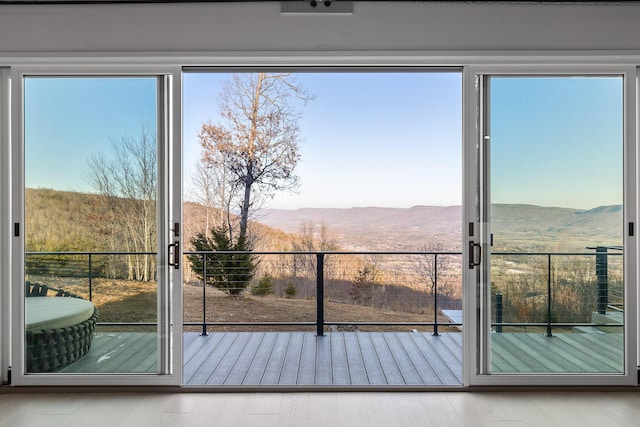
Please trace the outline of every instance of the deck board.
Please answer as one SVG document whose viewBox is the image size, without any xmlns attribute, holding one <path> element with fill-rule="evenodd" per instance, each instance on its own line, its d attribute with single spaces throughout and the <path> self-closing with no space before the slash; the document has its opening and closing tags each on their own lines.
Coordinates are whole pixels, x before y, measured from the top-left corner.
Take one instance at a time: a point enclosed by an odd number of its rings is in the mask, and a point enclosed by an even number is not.
<svg viewBox="0 0 640 427">
<path fill-rule="evenodd" d="M 282 370 L 279 381 L 279 385 L 294 385 L 297 383 L 298 373 L 300 364 L 304 333 L 300 332 L 294 332 L 290 334 L 289 344 L 284 359 Z"/>
<path fill-rule="evenodd" d="M 233 368 L 237 363 L 238 359 L 243 352 L 249 338 L 249 335 L 240 333 L 225 355 L 207 379 L 205 384 L 223 384 Z"/>
<path fill-rule="evenodd" d="M 404 384 L 415 385 L 425 384 L 424 383 L 413 362 L 402 345 L 397 338 L 397 334 L 388 332 L 382 334 L 397 367 L 401 375 Z"/>
<path fill-rule="evenodd" d="M 382 332 L 373 332 L 371 335 L 374 346 L 385 376 L 387 383 L 391 385 L 396 385 L 405 384 L 405 381 L 393 355 L 384 337 Z"/>
<path fill-rule="evenodd" d="M 320 385 L 328 385 L 332 384 L 331 355 L 331 347 L 330 336 L 326 335 L 321 337 L 317 337 L 316 339 L 315 384 Z"/>
<path fill-rule="evenodd" d="M 157 340 L 155 334 L 141 332 L 113 333 L 98 333 L 92 341 L 91 351 L 81 359 L 59 371 L 61 373 L 151 373 L 157 370 Z"/>
<path fill-rule="evenodd" d="M 259 385 L 261 382 L 272 351 L 276 341 L 277 333 L 265 333 L 265 334 L 255 354 L 252 362 L 249 366 L 246 375 L 242 384 L 245 385 Z"/>
<path fill-rule="evenodd" d="M 310 333 L 305 333 L 303 336 L 303 340 L 297 382 L 298 385 L 313 384 L 315 383 L 316 341 L 316 336 Z"/>
<path fill-rule="evenodd" d="M 566 338 L 567 334 L 559 334 L 554 337 L 572 347 L 575 355 L 584 354 L 589 354 L 591 359 L 616 371 L 620 371 L 622 362 L 624 359 L 621 343 L 615 346 L 610 347 L 608 351 L 604 352 L 601 350 L 600 345 L 595 345 L 586 336 L 579 340 Z M 618 347 L 620 347 L 620 351 L 618 352 Z"/>
<path fill-rule="evenodd" d="M 377 384 L 382 385 L 387 383 L 381 363 L 379 359 L 376 355 L 374 346 L 370 334 L 357 334 L 358 341 L 369 383 L 370 384 Z"/>
<path fill-rule="evenodd" d="M 349 366 L 344 338 L 344 334 L 336 333 L 329 334 L 331 348 L 332 384 L 343 385 L 347 385 L 351 383 L 349 370 Z"/>
<path fill-rule="evenodd" d="M 190 382 L 197 371 L 202 365 L 219 342 L 224 336 L 216 334 L 207 336 L 198 335 L 194 341 L 191 344 L 189 348 L 193 351 L 193 355 L 189 359 L 185 359 L 183 371 L 183 378 L 185 382 Z"/>
<path fill-rule="evenodd" d="M 603 334 L 587 333 L 558 333 L 551 337 L 547 337 L 541 334 L 507 333 L 492 334 L 492 369 L 497 372 L 539 372 L 562 373 L 623 373 L 623 335 L 616 333 Z M 500 359 L 507 361 L 511 366 L 504 365 Z"/>
<path fill-rule="evenodd" d="M 411 361 L 424 385 L 425 384 L 437 384 L 442 383 L 431 364 L 426 360 L 409 335 L 405 334 L 397 334 L 396 337 L 407 353 L 407 355 Z"/>
<path fill-rule="evenodd" d="M 238 336 L 238 333 L 233 332 L 224 335 L 213 348 L 207 345 L 203 346 L 203 352 L 207 356 L 198 366 L 194 366 L 195 369 L 189 381 L 204 385 L 211 374 L 215 370 L 231 347 L 231 346 Z M 211 350 L 204 350 L 206 348 Z"/>
<path fill-rule="evenodd" d="M 444 354 L 439 353 L 437 349 L 433 347 L 431 341 L 440 340 L 443 335 L 437 336 L 426 335 L 418 333 L 419 334 L 411 334 L 410 338 L 418 350 L 433 369 L 436 374 L 440 384 L 461 384 L 460 380 L 462 373 L 461 365 L 454 357 L 452 362 L 448 349 Z M 454 366 L 447 362 L 460 366 L 459 376 L 453 372 Z"/>
<path fill-rule="evenodd" d="M 290 339 L 290 334 L 286 333 L 277 333 L 276 339 L 262 378 L 261 383 L 263 385 L 274 385 L 279 383 L 283 368 L 284 362 Z"/>
<path fill-rule="evenodd" d="M 347 364 L 349 373 L 350 384 L 368 384 L 369 381 L 361 350 L 358 341 L 358 335 L 350 333 L 351 334 L 343 334 L 345 349 L 346 350 Z"/>
<path fill-rule="evenodd" d="M 255 355 L 264 337 L 264 333 L 255 333 L 249 334 L 249 339 L 244 348 L 244 350 L 237 359 L 235 364 L 232 368 L 224 383 L 224 384 L 235 385 L 242 384 Z"/>
</svg>

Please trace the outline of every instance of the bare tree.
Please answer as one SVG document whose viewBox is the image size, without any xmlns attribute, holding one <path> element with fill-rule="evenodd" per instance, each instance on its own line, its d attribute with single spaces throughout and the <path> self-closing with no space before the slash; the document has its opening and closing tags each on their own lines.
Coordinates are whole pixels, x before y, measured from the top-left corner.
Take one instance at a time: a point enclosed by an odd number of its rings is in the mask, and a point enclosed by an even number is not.
<svg viewBox="0 0 640 427">
<path fill-rule="evenodd" d="M 278 191 L 296 188 L 298 184 L 298 177 L 293 173 L 299 159 L 298 145 L 299 123 L 301 116 L 301 106 L 313 98 L 303 90 L 288 73 L 267 74 L 262 72 L 249 74 L 233 74 L 224 86 L 220 98 L 220 122 L 216 124 L 210 122 L 203 124 L 199 137 L 203 149 L 202 161 L 206 164 L 227 170 L 233 183 L 238 186 L 240 193 L 239 239 L 246 239 L 249 216 L 259 196 L 271 197 Z"/>
<path fill-rule="evenodd" d="M 292 244 L 292 250 L 296 252 L 320 252 L 335 251 L 339 249 L 336 238 L 330 233 L 329 227 L 324 223 L 317 225 L 310 221 L 301 224 L 299 233 L 295 235 Z M 315 277 L 317 270 L 317 260 L 315 255 L 295 255 L 293 258 L 293 273 L 295 277 L 299 273 L 308 278 Z M 324 260 L 324 273 L 326 278 L 329 279 L 333 277 L 332 259 L 330 255 L 325 255 Z"/>
<path fill-rule="evenodd" d="M 110 157 L 100 155 L 89 158 L 86 178 L 96 191 L 103 196 L 105 214 L 103 215 L 101 227 L 108 238 L 110 249 L 132 253 L 127 256 L 128 279 L 146 281 L 155 280 L 155 257 L 147 255 L 133 255 L 133 253 L 157 251 L 157 235 L 156 228 L 157 154 L 155 137 L 144 128 L 138 138 L 125 136 L 111 142 L 112 152 Z"/>
<path fill-rule="evenodd" d="M 194 201 L 205 207 L 206 217 L 205 231 L 205 236 L 209 238 L 209 232 L 212 227 L 229 229 L 230 238 L 233 239 L 233 230 L 237 228 L 235 217 L 231 212 L 233 205 L 238 202 L 238 186 L 233 180 L 229 179 L 229 173 L 227 169 L 214 167 L 210 163 L 197 162 L 194 169 L 191 179 L 195 190 Z"/>
<path fill-rule="evenodd" d="M 441 242 L 436 240 L 422 246 L 421 251 L 427 253 L 420 259 L 418 267 L 420 276 L 427 284 L 429 290 L 433 293 L 437 290 L 438 294 L 450 295 L 451 291 L 450 286 L 446 279 L 446 274 L 451 267 L 452 261 L 451 256 L 444 254 L 438 254 L 438 252 L 444 252 L 444 246 Z"/>
</svg>

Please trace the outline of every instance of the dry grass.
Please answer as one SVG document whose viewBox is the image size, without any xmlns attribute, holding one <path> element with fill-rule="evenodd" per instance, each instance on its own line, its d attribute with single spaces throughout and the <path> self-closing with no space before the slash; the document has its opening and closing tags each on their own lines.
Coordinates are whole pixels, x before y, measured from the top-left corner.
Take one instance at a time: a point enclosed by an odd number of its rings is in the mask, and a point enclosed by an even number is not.
<svg viewBox="0 0 640 427">
<path fill-rule="evenodd" d="M 316 322 L 316 299 L 293 299 L 279 298 L 272 296 L 260 297 L 248 295 L 242 296 L 230 296 L 216 289 L 208 287 L 206 291 L 206 322 Z M 101 279 L 94 279 L 93 284 L 92 300 L 100 312 L 99 322 L 119 323 L 156 322 L 156 283 Z M 325 322 L 431 322 L 434 314 L 415 314 L 342 303 L 325 300 Z M 203 314 L 203 288 L 197 286 L 185 285 L 183 289 L 183 304 L 184 322 L 202 322 Z M 241 330 L 245 331 L 270 330 L 315 330 L 315 326 L 295 325 L 243 326 L 219 325 L 209 327 L 209 331 Z M 405 331 L 413 329 L 430 331 L 432 327 L 400 326 L 372 326 L 360 325 L 356 328 L 352 326 L 339 326 L 338 330 L 355 330 L 370 331 L 374 330 L 397 331 Z M 87 299 L 89 298 L 88 285 L 83 281 L 66 280 L 52 285 L 75 293 Z M 202 330 L 197 326 L 185 326 L 185 330 Z M 439 321 L 446 322 L 445 317 L 439 316 Z"/>
</svg>

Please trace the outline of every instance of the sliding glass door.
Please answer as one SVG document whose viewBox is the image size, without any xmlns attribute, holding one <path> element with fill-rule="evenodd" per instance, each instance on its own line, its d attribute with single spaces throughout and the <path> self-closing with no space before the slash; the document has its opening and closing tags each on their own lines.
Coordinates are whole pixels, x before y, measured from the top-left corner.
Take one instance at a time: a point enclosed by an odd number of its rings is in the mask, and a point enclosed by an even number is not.
<svg viewBox="0 0 640 427">
<path fill-rule="evenodd" d="M 469 239 L 469 268 L 477 272 L 479 314 L 477 319 L 478 343 L 477 373 L 484 381 L 515 384 L 551 384 L 626 383 L 635 381 L 635 296 L 635 272 L 628 261 L 635 256 L 634 155 L 632 132 L 625 124 L 631 107 L 628 100 L 630 78 L 624 71 L 603 73 L 477 74 L 480 101 L 479 142 L 477 149 L 478 180 L 477 233 Z"/>
<path fill-rule="evenodd" d="M 82 376 L 102 374 L 98 383 L 176 383 L 173 372 L 172 340 L 181 338 L 172 331 L 172 283 L 180 278 L 179 247 L 180 211 L 170 177 L 181 174 L 177 154 L 171 147 L 171 126 L 167 119 L 171 109 L 171 76 L 134 73 L 125 75 L 63 75 L 24 72 L 19 77 L 18 100 L 22 106 L 19 127 L 22 131 L 22 143 L 14 155 L 15 177 L 24 183 L 21 199 L 14 206 L 14 248 L 19 247 L 24 260 L 14 271 L 15 326 L 21 330 L 14 342 L 14 362 L 18 382 L 82 383 Z"/>
</svg>

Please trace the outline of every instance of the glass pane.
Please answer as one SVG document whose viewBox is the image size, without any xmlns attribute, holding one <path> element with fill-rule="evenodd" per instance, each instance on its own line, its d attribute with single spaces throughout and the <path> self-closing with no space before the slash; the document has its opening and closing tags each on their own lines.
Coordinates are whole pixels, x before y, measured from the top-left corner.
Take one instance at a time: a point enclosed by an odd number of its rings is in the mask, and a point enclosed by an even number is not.
<svg viewBox="0 0 640 427">
<path fill-rule="evenodd" d="M 332 383 L 358 385 L 402 384 L 459 385 L 462 380 L 462 262 L 461 258 L 462 137 L 462 76 L 460 72 L 365 72 L 240 73 L 188 73 L 184 75 L 185 224 L 182 235 L 186 252 L 184 267 L 185 383 L 191 385 L 290 384 L 307 385 Z M 241 240 L 243 215 L 249 217 L 247 255 L 221 253 L 221 249 L 237 249 Z M 399 372 L 391 355 L 405 355 L 404 378 L 386 376 L 373 365 L 383 363 L 383 370 Z M 327 379 L 324 366 L 334 364 L 334 376 Z M 273 377 L 273 366 L 284 366 L 278 379 Z M 211 354 L 209 343 L 219 343 Z M 368 373 L 358 360 L 368 363 Z"/>
<path fill-rule="evenodd" d="M 155 373 L 157 369 L 157 244 L 156 221 L 157 150 L 156 145 L 157 111 L 157 78 L 26 77 L 24 81 L 25 187 L 25 280 L 26 372 L 89 373 Z"/>
<path fill-rule="evenodd" d="M 493 373 L 533 372 L 538 373 L 623 373 L 624 369 L 623 182 L 623 77 L 491 77 L 490 82 L 490 137 L 492 254 L 491 259 L 491 369 Z"/>
</svg>

